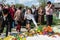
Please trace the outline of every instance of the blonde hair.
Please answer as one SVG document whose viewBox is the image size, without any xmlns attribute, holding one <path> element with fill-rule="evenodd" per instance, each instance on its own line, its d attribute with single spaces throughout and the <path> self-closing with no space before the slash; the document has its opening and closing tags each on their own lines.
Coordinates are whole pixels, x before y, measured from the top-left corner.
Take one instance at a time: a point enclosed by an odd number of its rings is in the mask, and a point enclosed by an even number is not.
<svg viewBox="0 0 60 40">
<path fill-rule="evenodd" d="M 41 5 L 38 9 L 38 13 L 42 12 L 39 10 L 43 10 L 42 6 Z"/>
</svg>

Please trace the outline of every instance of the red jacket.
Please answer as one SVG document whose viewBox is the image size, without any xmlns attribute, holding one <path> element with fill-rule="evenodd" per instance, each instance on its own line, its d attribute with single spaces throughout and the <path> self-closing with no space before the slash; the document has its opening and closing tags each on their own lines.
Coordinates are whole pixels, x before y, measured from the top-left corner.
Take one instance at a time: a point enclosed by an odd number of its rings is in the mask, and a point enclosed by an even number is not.
<svg viewBox="0 0 60 40">
<path fill-rule="evenodd" d="M 9 12 L 11 15 L 12 19 L 14 19 L 15 9 L 9 8 Z"/>
</svg>

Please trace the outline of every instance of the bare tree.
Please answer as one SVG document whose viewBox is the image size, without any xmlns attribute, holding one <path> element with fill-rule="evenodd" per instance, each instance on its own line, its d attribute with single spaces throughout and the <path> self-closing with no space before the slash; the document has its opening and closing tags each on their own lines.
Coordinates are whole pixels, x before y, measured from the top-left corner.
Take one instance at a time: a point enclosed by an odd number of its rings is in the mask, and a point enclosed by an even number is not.
<svg viewBox="0 0 60 40">
<path fill-rule="evenodd" d="M 7 0 L 2 0 L 3 5 L 6 1 Z"/>
<path fill-rule="evenodd" d="M 39 5 L 42 6 L 44 8 L 45 7 L 48 0 L 39 0 L 37 1 L 41 4 Z"/>
</svg>

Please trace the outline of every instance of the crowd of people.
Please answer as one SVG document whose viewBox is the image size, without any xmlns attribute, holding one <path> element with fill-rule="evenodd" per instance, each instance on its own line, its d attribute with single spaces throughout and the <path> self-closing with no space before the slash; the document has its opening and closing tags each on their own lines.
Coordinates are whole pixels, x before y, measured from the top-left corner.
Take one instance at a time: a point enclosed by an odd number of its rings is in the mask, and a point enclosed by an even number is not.
<svg viewBox="0 0 60 40">
<path fill-rule="evenodd" d="M 41 7 L 43 6 L 41 6 L 37 8 L 33 6 L 32 8 L 28 8 L 24 7 L 26 8 L 18 7 L 20 8 L 15 8 L 15 5 L 7 6 L 9 5 L 4 5 L 0 4 L 0 22 L 1 20 L 0 24 L 1 22 L 0 26 L 1 24 L 0 29 L 0 36 L 3 32 L 5 26 L 6 28 L 6 36 L 9 36 L 7 35 L 12 33 L 11 32 L 12 26 L 14 29 L 15 25 L 16 27 L 17 25 L 16 30 L 19 34 L 21 29 L 22 24 L 26 26 L 26 28 L 28 31 L 29 32 L 31 28 L 30 29 L 31 25 L 32 21 L 33 22 L 36 28 L 37 27 L 38 27 L 37 23 L 42 24 L 44 23 L 44 15 L 46 15 L 46 22 L 47 26 L 51 26 L 53 21 L 53 8 L 54 8 L 50 1 L 46 3 L 48 4 L 47 5 L 44 10 L 44 8 Z"/>
</svg>

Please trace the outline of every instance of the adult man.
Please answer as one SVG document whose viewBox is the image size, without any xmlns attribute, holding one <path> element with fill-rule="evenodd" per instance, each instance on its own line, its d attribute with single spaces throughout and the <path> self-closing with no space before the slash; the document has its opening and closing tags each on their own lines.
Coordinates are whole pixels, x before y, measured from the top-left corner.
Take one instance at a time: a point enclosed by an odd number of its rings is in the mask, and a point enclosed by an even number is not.
<svg viewBox="0 0 60 40">
<path fill-rule="evenodd" d="M 2 23 L 0 31 L 0 36 L 2 32 L 3 34 L 3 31 L 6 24 L 6 36 L 8 36 L 8 32 L 10 35 L 11 31 L 12 23 L 12 19 L 11 15 L 10 15 L 8 10 L 7 9 L 3 9 L 2 19 Z"/>
</svg>

